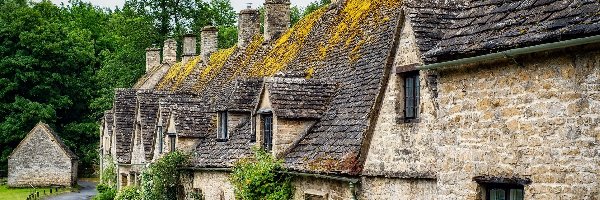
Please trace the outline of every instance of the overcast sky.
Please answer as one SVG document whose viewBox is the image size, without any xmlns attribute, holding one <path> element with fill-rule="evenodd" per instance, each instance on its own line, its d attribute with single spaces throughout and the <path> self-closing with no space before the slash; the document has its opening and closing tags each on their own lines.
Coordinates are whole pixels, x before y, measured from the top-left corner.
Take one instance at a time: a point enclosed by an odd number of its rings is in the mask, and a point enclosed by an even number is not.
<svg viewBox="0 0 600 200">
<path fill-rule="evenodd" d="M 238 11 L 246 7 L 247 3 L 252 3 L 252 7 L 256 8 L 264 3 L 264 0 L 231 0 L 232 5 L 236 11 Z M 125 0 L 83 0 L 85 1 L 92 2 L 92 4 L 104 7 L 114 8 L 115 7 L 122 7 L 124 3 Z M 311 2 L 316 1 L 314 0 L 291 0 L 292 5 L 297 5 L 301 7 L 305 7 Z M 50 0 L 59 6 L 62 1 L 66 4 L 69 0 Z"/>
</svg>

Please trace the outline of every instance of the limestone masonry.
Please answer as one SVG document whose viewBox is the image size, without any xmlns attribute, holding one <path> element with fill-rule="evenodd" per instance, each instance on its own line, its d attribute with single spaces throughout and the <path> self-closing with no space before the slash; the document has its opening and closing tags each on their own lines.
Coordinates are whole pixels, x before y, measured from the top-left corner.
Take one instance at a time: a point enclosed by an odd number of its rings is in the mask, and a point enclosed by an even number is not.
<svg viewBox="0 0 600 200">
<path fill-rule="evenodd" d="M 119 187 L 139 184 L 139 176 L 146 166 L 168 152 L 179 150 L 192 153 L 192 163 L 185 167 L 179 199 L 191 199 L 191 193 L 201 192 L 206 199 L 235 199 L 234 190 L 228 178 L 230 169 L 237 160 L 252 156 L 252 147 L 263 148 L 284 161 L 284 166 L 294 175 L 295 199 L 467 199 L 472 200 L 575 199 L 600 200 L 600 17 L 600 1 L 586 0 L 515 0 L 505 1 L 483 0 L 340 0 L 313 12 L 289 28 L 290 2 L 283 0 L 265 0 L 265 31 L 261 34 L 258 10 L 250 8 L 240 11 L 238 44 L 228 49 L 217 49 L 217 28 L 211 27 L 185 37 L 181 62 L 177 62 L 175 40 L 165 40 L 162 62 L 156 48 L 147 49 L 147 72 L 131 89 L 116 89 L 113 108 L 105 113 L 101 129 L 101 156 L 104 162 L 113 161 L 118 167 Z M 200 35 L 200 53 L 196 56 L 195 35 Z"/>
<path fill-rule="evenodd" d="M 77 182 L 77 176 L 78 158 L 74 153 L 70 151 L 62 141 L 47 124 L 40 122 L 34 127 L 9 156 L 8 163 L 8 185 L 11 187 L 52 186 L 74 186 Z"/>
</svg>

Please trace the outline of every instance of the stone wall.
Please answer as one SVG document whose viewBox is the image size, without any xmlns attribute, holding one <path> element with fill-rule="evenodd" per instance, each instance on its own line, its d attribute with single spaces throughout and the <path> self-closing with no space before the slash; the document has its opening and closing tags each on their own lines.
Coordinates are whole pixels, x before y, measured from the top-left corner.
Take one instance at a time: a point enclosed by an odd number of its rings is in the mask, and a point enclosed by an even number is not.
<svg viewBox="0 0 600 200">
<path fill-rule="evenodd" d="M 202 172 L 194 172 L 193 188 L 200 189 L 206 200 L 231 200 L 235 199 L 234 188 L 229 181 L 229 173 L 223 172 L 209 172 L 206 171 Z"/>
<path fill-rule="evenodd" d="M 295 177 L 292 183 L 295 190 L 293 200 L 306 200 L 308 195 L 316 199 L 322 198 L 324 200 L 343 200 L 352 199 L 352 194 L 350 188 L 349 183 L 340 181 L 326 180 L 327 179 L 300 177 Z"/>
<path fill-rule="evenodd" d="M 437 199 L 437 184 L 435 179 L 414 179 L 392 178 L 370 177 L 364 177 L 361 182 L 362 191 L 360 193 L 360 199 L 370 200 L 389 199 L 401 199 L 405 200 L 416 199 Z"/>
<path fill-rule="evenodd" d="M 295 141 L 299 139 L 302 134 L 305 133 L 310 126 L 314 124 L 314 121 L 304 120 L 297 120 L 283 119 L 278 117 L 274 117 L 274 122 L 276 122 L 276 126 L 274 126 L 273 139 L 273 155 L 279 156 L 287 150 Z"/>
<path fill-rule="evenodd" d="M 384 189 L 401 191 L 411 188 L 421 196 L 433 196 L 425 199 L 481 199 L 481 186 L 472 180 L 475 176 L 482 176 L 531 179 L 532 183 L 525 186 L 525 199 L 599 199 L 600 195 L 598 179 L 600 174 L 600 113 L 600 52 L 597 46 L 589 46 L 551 52 L 540 53 L 488 63 L 482 63 L 436 71 L 420 71 L 421 94 L 417 121 L 407 122 L 402 119 L 403 97 L 402 71 L 410 71 L 412 63 L 419 63 L 418 53 L 413 46 L 409 35 L 403 35 L 394 66 L 398 73 L 391 74 L 364 168 L 364 175 L 397 177 L 398 179 L 367 178 L 362 185 L 365 197 L 385 199 L 387 194 L 374 192 Z M 430 180 L 410 182 L 416 178 L 431 178 L 437 181 L 435 187 Z"/>
<path fill-rule="evenodd" d="M 75 168 L 70 157 L 62 150 L 56 141 L 51 140 L 48 134 L 41 129 L 37 129 L 25 138 L 19 146 L 11 155 L 8 160 L 8 185 L 12 187 L 30 187 L 30 184 L 34 186 L 43 186 L 56 185 L 69 186 L 73 185 L 77 180 L 72 177 L 77 174 L 71 170 L 77 170 L 75 162 Z"/>
<path fill-rule="evenodd" d="M 588 48 L 578 47 L 583 50 L 571 49 L 549 53 L 543 53 L 517 58 L 515 62 L 509 61 L 440 71 L 439 87 L 440 91 L 439 101 L 440 107 L 438 122 L 444 127 L 439 138 L 439 153 L 442 154 L 437 162 L 440 170 L 438 178 L 441 199 L 475 198 L 477 185 L 471 179 L 475 176 L 485 175 L 501 177 L 519 177 L 530 178 L 533 183 L 525 187 L 525 199 L 600 199 L 600 186 L 598 182 L 600 175 L 600 84 L 600 52 L 597 48 Z"/>
<path fill-rule="evenodd" d="M 378 117 L 363 173 L 367 175 L 377 176 L 382 175 L 394 177 L 419 178 L 430 178 L 435 177 L 435 163 L 437 159 L 434 143 L 434 133 L 440 129 L 435 119 L 436 114 L 435 101 L 431 99 L 434 85 L 430 84 L 425 80 L 426 75 L 423 71 L 421 77 L 421 108 L 418 114 L 420 122 L 404 122 L 403 115 L 404 83 L 401 72 L 415 70 L 413 65 L 421 62 L 410 22 L 406 20 L 404 24 L 395 60 L 393 73 L 389 75 L 389 82 L 385 90 L 385 94 Z"/>
</svg>

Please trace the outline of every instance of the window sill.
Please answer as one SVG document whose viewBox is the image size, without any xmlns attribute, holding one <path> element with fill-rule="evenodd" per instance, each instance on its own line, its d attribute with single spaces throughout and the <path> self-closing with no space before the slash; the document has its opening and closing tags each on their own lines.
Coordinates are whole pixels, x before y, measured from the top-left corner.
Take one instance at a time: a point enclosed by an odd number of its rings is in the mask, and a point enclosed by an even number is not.
<svg viewBox="0 0 600 200">
<path fill-rule="evenodd" d="M 218 139 L 215 141 L 220 142 L 226 142 L 229 140 L 227 139 Z"/>
<path fill-rule="evenodd" d="M 407 119 L 402 117 L 398 117 L 397 119 L 396 117 L 396 123 L 399 124 L 404 124 L 419 123 L 421 122 L 420 118 L 413 118 Z"/>
</svg>

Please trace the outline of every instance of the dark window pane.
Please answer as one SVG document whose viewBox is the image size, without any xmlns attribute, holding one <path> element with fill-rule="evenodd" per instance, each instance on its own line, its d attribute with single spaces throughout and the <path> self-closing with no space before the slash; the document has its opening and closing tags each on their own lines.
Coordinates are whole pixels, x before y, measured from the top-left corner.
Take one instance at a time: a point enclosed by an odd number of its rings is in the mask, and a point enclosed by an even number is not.
<svg viewBox="0 0 600 200">
<path fill-rule="evenodd" d="M 490 200 L 506 200 L 505 195 L 505 190 L 501 189 L 491 189 L 490 192 Z"/>
<path fill-rule="evenodd" d="M 175 136 L 169 136 L 170 142 L 170 150 L 171 152 L 175 151 L 175 144 L 176 140 Z"/>
<path fill-rule="evenodd" d="M 415 74 L 411 74 L 404 77 L 405 81 L 404 90 L 405 99 L 404 97 L 404 114 L 406 119 L 413 119 L 417 117 L 417 112 L 419 93 L 420 92 L 419 87 L 419 78 L 418 73 L 413 73 Z"/>
<path fill-rule="evenodd" d="M 272 115 L 263 115 L 262 125 L 263 129 L 264 146 L 263 146 L 266 151 L 271 151 L 272 149 L 272 136 L 273 138 L 272 131 L 273 127 L 272 122 Z"/>
<path fill-rule="evenodd" d="M 523 200 L 524 198 L 524 191 L 521 189 L 510 189 L 510 200 Z"/>
</svg>

